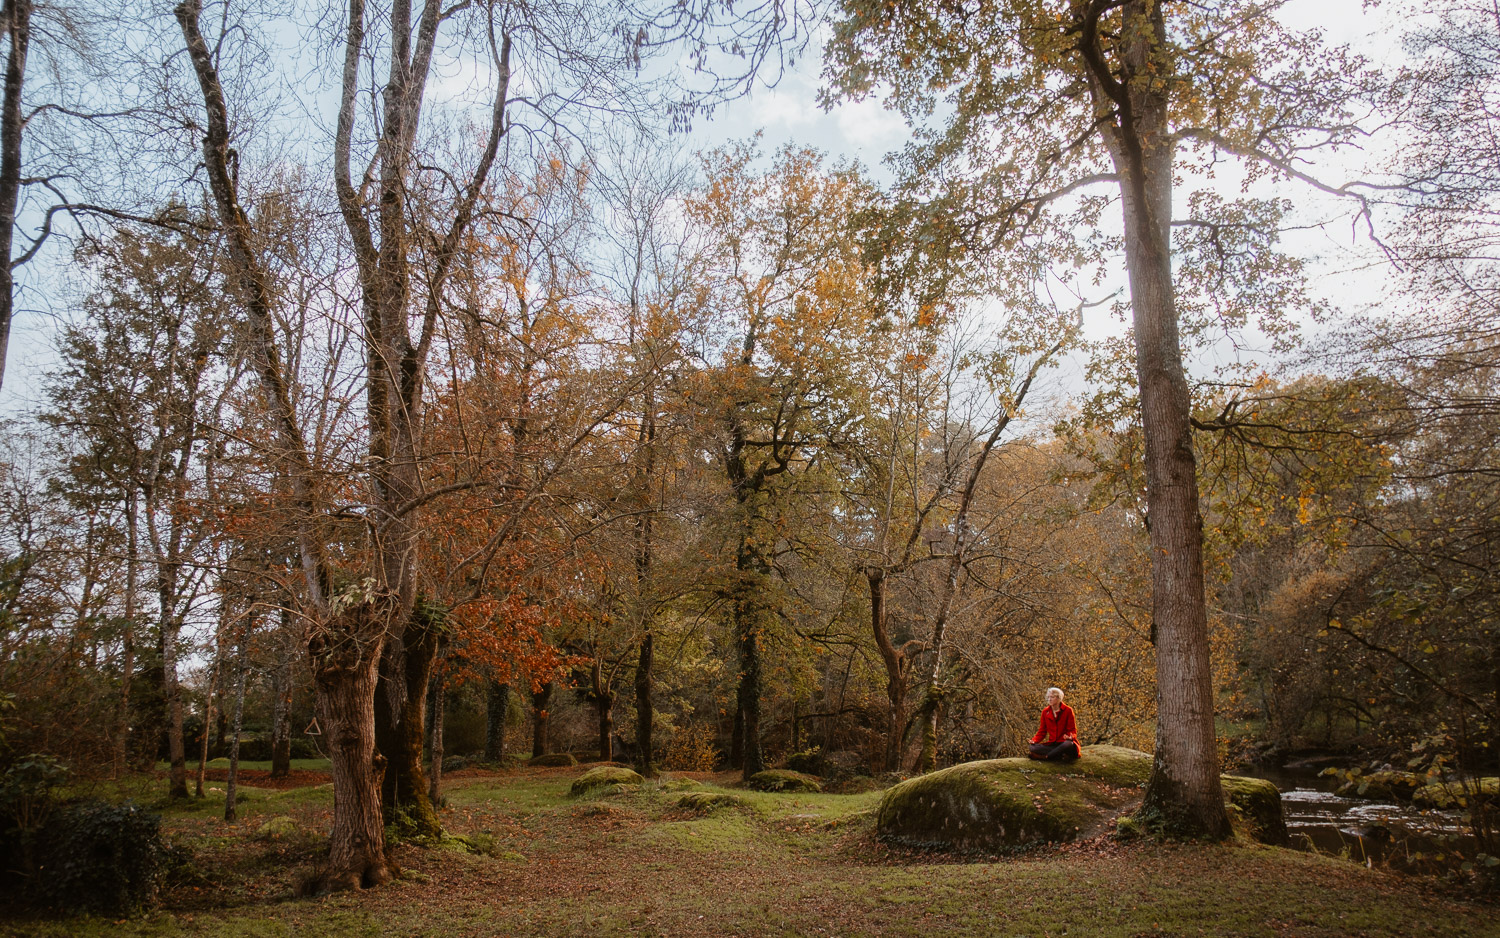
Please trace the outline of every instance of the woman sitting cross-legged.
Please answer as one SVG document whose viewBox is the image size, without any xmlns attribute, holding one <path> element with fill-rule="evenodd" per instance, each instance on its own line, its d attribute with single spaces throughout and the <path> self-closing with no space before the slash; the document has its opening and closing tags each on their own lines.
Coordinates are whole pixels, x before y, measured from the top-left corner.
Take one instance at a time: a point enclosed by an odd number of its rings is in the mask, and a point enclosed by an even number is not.
<svg viewBox="0 0 1500 938">
<path fill-rule="evenodd" d="M 1074 710 L 1063 702 L 1063 691 L 1057 687 L 1050 687 L 1047 692 L 1047 705 L 1042 712 L 1038 731 L 1031 741 L 1029 755 L 1033 759 L 1064 761 L 1071 761 L 1080 757 L 1081 752 L 1077 739 L 1077 729 Z"/>
</svg>

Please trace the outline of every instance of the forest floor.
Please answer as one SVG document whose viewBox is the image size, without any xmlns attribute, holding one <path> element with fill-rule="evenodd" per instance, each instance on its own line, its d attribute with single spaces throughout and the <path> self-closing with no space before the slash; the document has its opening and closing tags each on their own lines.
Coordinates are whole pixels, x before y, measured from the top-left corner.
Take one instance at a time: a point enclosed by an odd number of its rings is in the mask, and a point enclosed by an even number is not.
<svg viewBox="0 0 1500 938">
<path fill-rule="evenodd" d="M 395 882 L 363 893 L 297 898 L 325 848 L 333 795 L 325 776 L 306 775 L 318 785 L 279 789 L 245 786 L 238 824 L 222 823 L 222 796 L 163 810 L 163 833 L 183 858 L 157 911 L 123 921 L 85 917 L 0 919 L 0 936 L 207 936 L 211 938 L 362 936 L 779 936 L 1185 936 L 1500 936 L 1500 906 L 1470 901 L 1445 886 L 1333 858 L 1244 843 L 1217 845 L 1121 843 L 1107 837 L 1011 856 L 957 857 L 892 848 L 875 840 L 872 813 L 880 794 L 763 794 L 733 789 L 734 775 L 690 775 L 714 790 L 725 789 L 744 801 L 703 816 L 680 807 L 670 784 L 596 798 L 570 798 L 569 786 L 584 768 L 466 771 L 449 780 L 444 823 L 451 837 L 439 846 L 396 845 L 392 853 L 403 872 Z"/>
</svg>

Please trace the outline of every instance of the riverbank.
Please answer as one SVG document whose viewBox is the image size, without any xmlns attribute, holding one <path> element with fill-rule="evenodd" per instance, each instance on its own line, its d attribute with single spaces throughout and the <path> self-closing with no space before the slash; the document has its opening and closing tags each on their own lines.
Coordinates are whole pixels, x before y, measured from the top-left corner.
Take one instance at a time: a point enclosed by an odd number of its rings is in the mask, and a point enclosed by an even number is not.
<svg viewBox="0 0 1500 938">
<path fill-rule="evenodd" d="M 1328 857 L 1256 845 L 1164 845 L 1099 838 L 1017 856 L 959 857 L 899 849 L 874 839 L 872 813 L 880 795 L 764 794 L 732 788 L 732 775 L 708 775 L 591 798 L 567 794 L 581 768 L 468 774 L 453 781 L 443 820 L 452 837 L 439 847 L 397 846 L 393 855 L 406 872 L 396 882 L 369 892 L 300 900 L 295 894 L 324 846 L 332 795 L 325 786 L 278 791 L 248 787 L 239 825 L 225 826 L 207 809 L 171 809 L 163 829 L 185 859 L 157 913 L 126 921 L 25 919 L 0 922 L 0 936 L 299 936 L 601 936 L 986 935 L 1087 935 L 1105 938 L 1206 934 L 1228 936 L 1500 936 L 1500 909 L 1446 892 L 1432 881 L 1403 877 Z M 692 783 L 733 797 L 705 812 L 680 804 Z"/>
</svg>

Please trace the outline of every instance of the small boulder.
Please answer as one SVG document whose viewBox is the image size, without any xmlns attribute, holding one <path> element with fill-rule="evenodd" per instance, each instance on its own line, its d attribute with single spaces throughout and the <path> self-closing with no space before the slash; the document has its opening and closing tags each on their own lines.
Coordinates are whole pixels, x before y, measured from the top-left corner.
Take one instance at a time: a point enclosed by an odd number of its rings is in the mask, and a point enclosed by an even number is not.
<svg viewBox="0 0 1500 938">
<path fill-rule="evenodd" d="M 578 760 L 570 753 L 549 753 L 533 757 L 529 760 L 528 765 L 535 767 L 566 767 L 578 765 Z"/>
<path fill-rule="evenodd" d="M 644 778 L 633 770 L 622 766 L 599 766 L 589 769 L 574 781 L 571 787 L 571 795 L 576 796 L 586 795 L 595 789 L 611 786 L 638 786 L 644 783 Z"/>
<path fill-rule="evenodd" d="M 772 769 L 756 773 L 745 783 L 753 790 L 768 792 L 822 792 L 822 787 L 818 779 L 797 771 Z"/>
<path fill-rule="evenodd" d="M 257 836 L 266 839 L 278 839 L 296 834 L 301 829 L 301 825 L 293 818 L 288 816 L 273 816 L 260 825 L 257 831 Z"/>
<path fill-rule="evenodd" d="M 671 778 L 660 781 L 659 789 L 664 792 L 673 792 L 694 791 L 704 788 L 703 783 L 693 779 L 682 778 L 684 779 Z"/>
<path fill-rule="evenodd" d="M 707 791 L 691 791 L 683 794 L 676 802 L 677 807 L 691 811 L 698 814 L 707 814 L 725 807 L 739 806 L 744 803 L 741 797 L 725 792 Z"/>
<path fill-rule="evenodd" d="M 1258 842 L 1280 846 L 1288 845 L 1289 837 L 1284 818 L 1280 793 L 1274 784 L 1267 780 L 1237 776 L 1222 775 L 1221 783 L 1231 815 L 1240 831 Z"/>
</svg>

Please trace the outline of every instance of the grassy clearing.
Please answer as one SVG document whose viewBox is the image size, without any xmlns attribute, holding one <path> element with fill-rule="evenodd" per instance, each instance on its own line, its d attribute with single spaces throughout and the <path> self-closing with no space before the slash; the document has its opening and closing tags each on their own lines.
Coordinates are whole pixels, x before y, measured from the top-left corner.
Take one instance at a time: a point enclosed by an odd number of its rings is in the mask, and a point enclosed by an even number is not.
<svg viewBox="0 0 1500 938">
<path fill-rule="evenodd" d="M 1086 935 L 1113 938 L 1156 936 L 1500 936 L 1496 908 L 1442 893 L 1430 884 L 1328 858 L 1254 845 L 1164 846 L 1098 840 L 1014 858 L 962 860 L 893 849 L 874 841 L 872 814 L 880 795 L 774 794 L 731 789 L 729 776 L 700 776 L 702 792 L 732 791 L 743 803 L 699 812 L 677 806 L 682 791 L 661 781 L 602 797 L 570 797 L 569 786 L 583 768 L 466 774 L 453 779 L 443 820 L 453 838 L 438 847 L 396 846 L 393 853 L 405 872 L 401 880 L 364 894 L 297 900 L 295 890 L 325 849 L 332 795 L 327 789 L 247 790 L 240 823 L 228 827 L 204 807 L 168 806 L 163 826 L 187 859 L 159 912 L 124 922 L 90 919 L 0 921 L 0 937 L 141 936 L 348 938 L 394 934 L 418 936 L 810 936 L 819 935 L 1022 936 Z"/>
</svg>

